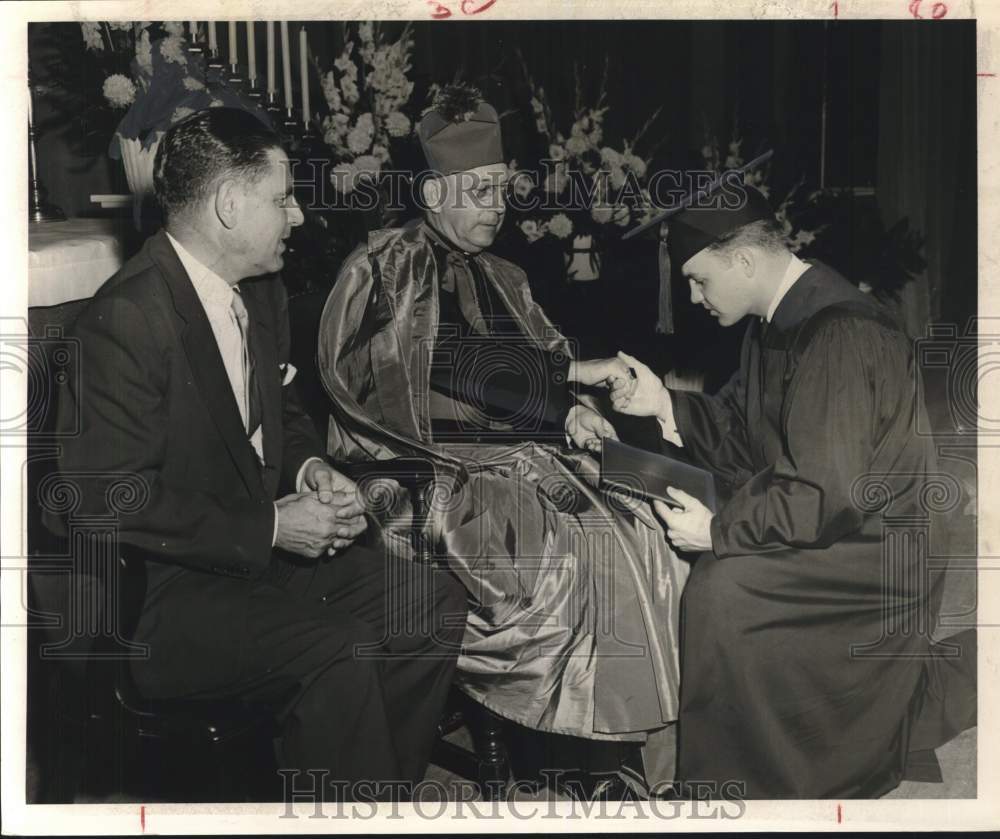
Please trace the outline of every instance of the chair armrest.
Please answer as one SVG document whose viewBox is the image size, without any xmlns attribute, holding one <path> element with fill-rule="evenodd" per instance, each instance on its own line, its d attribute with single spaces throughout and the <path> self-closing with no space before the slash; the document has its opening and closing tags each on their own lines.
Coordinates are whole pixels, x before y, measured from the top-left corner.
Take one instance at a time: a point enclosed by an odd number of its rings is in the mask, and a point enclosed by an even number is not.
<svg viewBox="0 0 1000 839">
<path fill-rule="evenodd" d="M 409 541 L 418 562 L 429 563 L 432 559 L 432 550 L 427 540 L 421 536 L 422 527 L 426 514 L 427 487 L 433 485 L 436 474 L 433 462 L 427 458 L 404 456 L 390 459 L 342 463 L 327 457 L 328 463 L 335 469 L 361 486 L 368 480 L 389 478 L 396 481 L 408 494 L 414 522 L 409 534 Z"/>
<path fill-rule="evenodd" d="M 327 458 L 330 465 L 339 472 L 357 482 L 369 477 L 388 478 L 393 479 L 412 492 L 421 490 L 435 479 L 435 470 L 433 462 L 426 458 L 404 456 L 390 459 L 343 463 Z"/>
</svg>

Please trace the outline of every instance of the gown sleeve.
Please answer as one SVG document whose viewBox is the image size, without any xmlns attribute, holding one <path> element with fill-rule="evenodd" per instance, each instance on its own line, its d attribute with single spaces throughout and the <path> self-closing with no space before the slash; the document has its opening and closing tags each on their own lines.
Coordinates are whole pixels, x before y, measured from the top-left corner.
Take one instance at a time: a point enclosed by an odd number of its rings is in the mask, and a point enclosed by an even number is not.
<svg viewBox="0 0 1000 839">
<path fill-rule="evenodd" d="M 875 448 L 889 441 L 877 439 L 881 413 L 900 411 L 905 404 L 906 350 L 902 339 L 869 319 L 839 317 L 822 326 L 803 352 L 785 398 L 782 419 L 782 452 L 775 462 L 745 482 L 712 520 L 712 548 L 719 558 L 787 548 L 824 548 L 859 529 L 864 515 L 852 499 L 852 488 L 869 471 Z M 886 370 L 900 373 L 895 379 L 885 376 Z"/>
<path fill-rule="evenodd" d="M 747 433 L 745 370 L 747 370 L 753 325 L 744 336 L 740 366 L 730 379 L 715 395 L 675 390 L 670 392 L 677 429 L 680 435 L 684 453 L 696 464 L 713 472 L 726 483 L 738 485 L 746 481 L 754 472 Z"/>
</svg>

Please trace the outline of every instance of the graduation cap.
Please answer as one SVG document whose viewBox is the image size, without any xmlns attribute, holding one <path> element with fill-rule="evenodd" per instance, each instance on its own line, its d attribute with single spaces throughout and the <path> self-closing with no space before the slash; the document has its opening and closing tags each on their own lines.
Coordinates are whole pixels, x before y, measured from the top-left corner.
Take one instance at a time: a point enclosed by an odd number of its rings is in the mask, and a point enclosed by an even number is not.
<svg viewBox="0 0 1000 839">
<path fill-rule="evenodd" d="M 630 239 L 656 225 L 667 222 L 671 262 L 681 266 L 699 251 L 718 241 L 721 237 L 751 222 L 774 218 L 771 206 L 760 191 L 743 183 L 743 174 L 769 160 L 774 153 L 773 148 L 739 168 L 724 172 L 703 189 L 688 194 L 681 202 L 628 232 L 621 238 Z M 711 206 L 705 206 L 706 199 L 713 197 L 725 184 L 736 185 L 747 198 L 736 208 L 717 201 Z"/>
<path fill-rule="evenodd" d="M 681 266 L 696 254 L 738 228 L 756 221 L 775 219 L 770 204 L 760 191 L 743 183 L 743 174 L 770 159 L 774 150 L 769 150 L 738 169 L 730 170 L 721 174 L 705 187 L 689 194 L 675 207 L 670 208 L 626 233 L 622 239 L 630 239 L 656 225 L 666 223 L 665 238 L 661 235 L 660 256 L 660 300 L 657 330 L 668 334 L 673 331 L 673 324 L 670 285 L 671 265 Z M 737 187 L 745 197 L 735 208 L 717 200 L 710 206 L 706 205 L 706 200 L 713 197 L 726 184 Z"/>
<path fill-rule="evenodd" d="M 424 113 L 417 127 L 417 134 L 428 164 L 431 169 L 446 175 L 469 170 L 482 166 L 503 162 L 503 156 L 499 118 L 495 109 L 483 100 L 478 90 L 469 86 L 457 84 L 442 88 L 432 104 Z"/>
</svg>

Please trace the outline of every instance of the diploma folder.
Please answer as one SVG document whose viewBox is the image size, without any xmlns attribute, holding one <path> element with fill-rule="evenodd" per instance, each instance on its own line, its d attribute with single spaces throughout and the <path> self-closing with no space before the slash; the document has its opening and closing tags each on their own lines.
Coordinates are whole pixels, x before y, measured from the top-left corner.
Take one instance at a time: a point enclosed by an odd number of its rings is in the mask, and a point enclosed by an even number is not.
<svg viewBox="0 0 1000 839">
<path fill-rule="evenodd" d="M 604 437 L 601 458 L 601 485 L 649 500 L 660 500 L 674 508 L 679 508 L 680 504 L 666 494 L 668 486 L 678 489 L 698 499 L 714 513 L 717 507 L 715 484 L 712 473 L 662 454 L 647 451 Z"/>
</svg>

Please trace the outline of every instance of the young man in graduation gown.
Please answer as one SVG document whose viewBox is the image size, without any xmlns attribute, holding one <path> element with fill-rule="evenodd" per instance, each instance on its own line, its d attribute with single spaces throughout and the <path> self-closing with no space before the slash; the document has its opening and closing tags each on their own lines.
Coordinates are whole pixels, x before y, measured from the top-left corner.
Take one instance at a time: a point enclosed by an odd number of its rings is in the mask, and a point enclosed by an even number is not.
<svg viewBox="0 0 1000 839">
<path fill-rule="evenodd" d="M 419 124 L 418 133 L 430 172 L 422 175 L 425 212 L 418 224 L 373 232 L 345 262 L 322 314 L 318 356 L 320 373 L 333 404 L 328 451 L 340 459 L 383 459 L 414 452 L 431 458 L 453 491 L 446 503 L 431 506 L 431 526 L 438 548 L 470 591 L 471 607 L 456 679 L 464 691 L 500 715 L 531 728 L 589 738 L 639 742 L 675 718 L 677 697 L 677 608 L 687 569 L 664 543 L 650 507 L 612 507 L 597 489 L 597 466 L 590 453 L 566 449 L 567 439 L 590 451 L 615 429 L 585 398 L 571 395 L 567 381 L 595 384 L 626 368 L 615 359 L 599 363 L 574 362 L 571 346 L 532 299 L 524 272 L 488 251 L 504 219 L 503 185 L 507 177 L 497 113 L 473 88 L 444 87 Z"/>
<path fill-rule="evenodd" d="M 679 550 L 701 552 L 688 581 L 683 608 L 682 699 L 677 778 L 687 783 L 708 782 L 712 791 L 756 798 L 878 797 L 895 787 L 905 775 L 908 750 L 934 748 L 946 736 L 914 728 L 922 704 L 942 578 L 927 571 L 926 551 L 917 540 L 902 549 L 885 534 L 889 519 L 925 518 L 936 466 L 932 441 L 916 431 L 925 408 L 915 396 L 915 368 L 910 342 L 874 301 L 825 265 L 801 261 L 787 249 L 765 197 L 739 179 L 734 188 L 746 196 L 738 208 L 692 204 L 666 221 L 670 263 L 689 281 L 691 296 L 728 327 L 749 318 L 738 373 L 715 395 L 666 390 L 648 368 L 624 354 L 638 379 L 620 379 L 612 389 L 615 409 L 637 415 L 657 415 L 668 448 L 715 473 L 730 495 L 714 515 L 696 499 L 676 491 L 676 508 L 656 502 L 669 540 Z"/>
</svg>

